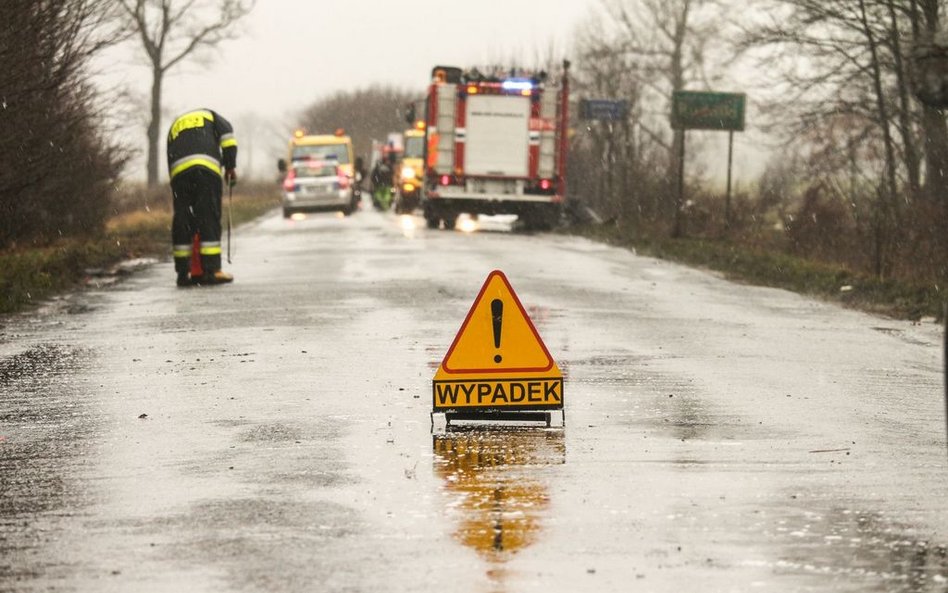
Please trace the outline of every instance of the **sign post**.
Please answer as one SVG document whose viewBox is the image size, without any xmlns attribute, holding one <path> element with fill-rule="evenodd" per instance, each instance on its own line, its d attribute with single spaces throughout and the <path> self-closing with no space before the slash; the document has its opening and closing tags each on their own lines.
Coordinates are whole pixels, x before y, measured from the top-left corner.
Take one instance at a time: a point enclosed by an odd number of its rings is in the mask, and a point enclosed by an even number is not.
<svg viewBox="0 0 948 593">
<path fill-rule="evenodd" d="M 674 91 L 672 97 L 671 125 L 674 130 L 681 130 L 682 136 L 679 163 L 678 211 L 684 203 L 684 146 L 686 130 L 713 130 L 729 132 L 727 181 L 725 204 L 725 228 L 730 226 L 731 185 L 733 145 L 733 132 L 745 130 L 745 111 L 746 95 L 742 93 L 730 93 L 683 91 Z M 675 233 L 680 231 L 679 213 L 676 212 Z"/>
<path fill-rule="evenodd" d="M 731 196 L 732 167 L 733 145 L 734 131 L 729 129 L 728 148 L 728 154 L 727 177 L 726 188 L 725 211 L 725 228 L 729 230 L 730 224 Z"/>
<path fill-rule="evenodd" d="M 489 274 L 433 379 L 432 388 L 432 413 L 444 413 L 448 425 L 452 419 L 467 420 L 511 420 L 544 421 L 550 426 L 551 411 L 561 410 L 565 424 L 563 401 L 563 376 L 502 271 L 496 270 Z"/>
</svg>

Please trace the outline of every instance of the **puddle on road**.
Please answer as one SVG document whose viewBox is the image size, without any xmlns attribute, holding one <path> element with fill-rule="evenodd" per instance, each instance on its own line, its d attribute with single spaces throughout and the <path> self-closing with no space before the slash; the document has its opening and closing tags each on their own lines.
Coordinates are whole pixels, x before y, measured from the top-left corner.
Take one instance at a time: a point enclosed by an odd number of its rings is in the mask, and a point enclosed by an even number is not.
<svg viewBox="0 0 948 593">
<path fill-rule="evenodd" d="M 0 358 L 0 582 L 19 582 L 27 589 L 30 582 L 47 577 L 55 560 L 47 555 L 51 546 L 56 545 L 71 517 L 88 504 L 91 496 L 83 487 L 82 467 L 89 454 L 98 426 L 98 414 L 91 410 L 82 380 L 76 376 L 88 363 L 88 353 L 83 350 L 57 344 L 39 344 L 14 355 Z"/>
<path fill-rule="evenodd" d="M 433 435 L 434 474 L 443 480 L 443 490 L 448 498 L 449 514 L 456 524 L 454 536 L 458 542 L 474 550 L 488 564 L 487 573 L 492 580 L 503 579 L 505 562 L 539 539 L 543 526 L 543 519 L 550 504 L 549 484 L 545 478 L 543 467 L 564 464 L 567 458 L 563 430 L 519 428 L 452 427 L 448 433 Z"/>
<path fill-rule="evenodd" d="M 566 361 L 575 371 L 571 376 L 575 384 L 589 385 L 601 389 L 610 389 L 615 392 L 608 406 L 603 406 L 603 424 L 613 424 L 643 432 L 648 436 L 664 436 L 681 442 L 698 441 L 738 444 L 748 441 L 771 440 L 786 437 L 786 431 L 774 425 L 764 426 L 724 407 L 712 403 L 702 397 L 701 388 L 688 376 L 675 376 L 655 370 L 652 365 L 673 357 L 667 354 L 643 355 L 628 354 L 607 354 Z"/>
<path fill-rule="evenodd" d="M 948 546 L 925 540 L 916 529 L 891 520 L 883 513 L 856 510 L 852 508 L 835 507 L 824 513 L 803 510 L 791 515 L 779 510 L 773 518 L 764 518 L 764 535 L 778 546 L 779 556 L 776 560 L 744 562 L 746 566 L 764 567 L 772 571 L 774 577 L 793 575 L 816 578 L 825 583 L 827 579 L 840 582 L 839 591 L 902 593 L 943 593 L 948 590 Z"/>
<path fill-rule="evenodd" d="M 224 584 L 219 590 L 249 591 L 360 590 L 357 579 L 348 587 L 343 586 L 346 579 L 353 580 L 353 567 L 371 565 L 374 559 L 365 557 L 372 549 L 360 544 L 372 536 L 356 507 L 332 499 L 331 492 L 356 480 L 338 443 L 349 427 L 337 418 L 289 422 L 256 422 L 242 417 L 213 421 L 215 427 L 230 432 L 231 444 L 228 448 L 199 452 L 176 468 L 182 475 L 172 486 L 189 492 L 185 503 L 165 508 L 148 520 L 131 519 L 117 522 L 113 525 L 156 543 L 148 555 L 163 570 L 207 571 L 219 576 Z"/>
<path fill-rule="evenodd" d="M 352 566 L 370 565 L 372 560 L 346 551 L 353 547 L 342 542 L 366 537 L 359 515 L 351 508 L 328 500 L 307 501 L 283 495 L 212 499 L 196 503 L 183 513 L 159 518 L 146 523 L 129 524 L 128 528 L 151 539 L 153 558 L 180 571 L 184 567 L 217 575 L 221 580 L 216 590 L 248 591 L 359 590 L 341 586 L 351 576 Z"/>
<path fill-rule="evenodd" d="M 653 399 L 654 408 L 658 413 L 642 420 L 655 425 L 671 434 L 674 439 L 685 442 L 698 440 L 709 441 L 728 441 L 736 443 L 757 440 L 772 440 L 787 431 L 769 425 L 766 430 L 747 419 L 709 404 L 694 393 L 683 393 L 680 389 L 677 394 L 673 393 L 657 395 Z"/>
</svg>

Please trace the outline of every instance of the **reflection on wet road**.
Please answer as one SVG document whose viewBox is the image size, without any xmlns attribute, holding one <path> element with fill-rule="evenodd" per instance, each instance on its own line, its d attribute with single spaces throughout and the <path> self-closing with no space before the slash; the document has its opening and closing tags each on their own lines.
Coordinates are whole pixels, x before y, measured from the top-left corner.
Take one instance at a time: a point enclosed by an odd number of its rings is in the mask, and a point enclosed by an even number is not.
<svg viewBox="0 0 948 593">
<path fill-rule="evenodd" d="M 536 540 L 549 507 L 550 488 L 543 470 L 544 466 L 565 463 L 566 451 L 562 430 L 520 429 L 501 429 L 448 427 L 449 433 L 433 436 L 433 449 L 435 453 L 435 474 L 444 480 L 444 488 L 450 499 L 447 507 L 453 510 L 451 520 L 459 523 L 455 535 L 458 541 L 477 551 L 494 569 Z"/>
<path fill-rule="evenodd" d="M 511 233 L 509 221 L 482 218 L 465 231 L 431 231 L 421 219 L 363 211 L 350 218 L 316 214 L 285 221 L 277 214 L 239 231 L 234 285 L 179 291 L 170 263 L 157 264 L 111 288 L 74 294 L 0 326 L 0 593 L 54 591 L 101 593 L 366 592 L 552 593 L 580 591 L 898 593 L 948 593 L 948 469 L 945 458 L 940 330 L 839 309 L 777 290 L 731 284 L 718 277 L 569 236 Z M 430 432 L 431 379 L 488 272 L 503 269 L 567 378 L 567 429 L 464 429 Z"/>
<path fill-rule="evenodd" d="M 52 343 L 40 343 L 14 355 L 0 358 L 0 590 L 6 590 L 10 583 L 28 581 L 34 575 L 58 571 L 57 563 L 35 552 L 39 549 L 55 549 L 60 539 L 54 517 L 80 513 L 91 503 L 90 482 L 84 479 L 81 469 L 95 452 L 94 448 L 102 418 L 89 399 L 88 386 L 76 378 L 76 371 L 89 364 L 90 352 L 81 349 Z"/>
</svg>

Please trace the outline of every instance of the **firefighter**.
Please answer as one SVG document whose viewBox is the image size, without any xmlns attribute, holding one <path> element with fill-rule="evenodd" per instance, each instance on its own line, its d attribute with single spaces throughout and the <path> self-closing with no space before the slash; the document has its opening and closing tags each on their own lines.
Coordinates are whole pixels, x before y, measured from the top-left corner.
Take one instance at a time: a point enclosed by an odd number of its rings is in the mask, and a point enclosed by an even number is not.
<svg viewBox="0 0 948 593">
<path fill-rule="evenodd" d="M 236 165 L 237 145 L 231 124 L 219 114 L 209 109 L 199 109 L 182 114 L 175 119 L 169 131 L 167 142 L 167 153 L 173 200 L 172 244 L 178 286 L 189 286 L 193 284 L 219 284 L 231 282 L 234 277 L 221 270 L 221 227 L 222 179 L 232 187 L 237 181 Z M 191 278 L 192 249 L 197 246 L 203 275 Z"/>
</svg>

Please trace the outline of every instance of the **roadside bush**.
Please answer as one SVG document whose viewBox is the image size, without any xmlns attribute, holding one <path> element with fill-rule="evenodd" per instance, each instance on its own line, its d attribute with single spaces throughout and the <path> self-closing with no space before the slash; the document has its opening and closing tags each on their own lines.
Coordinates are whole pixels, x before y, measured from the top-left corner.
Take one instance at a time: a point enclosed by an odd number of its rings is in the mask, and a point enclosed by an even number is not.
<svg viewBox="0 0 948 593">
<path fill-rule="evenodd" d="M 385 140 L 390 132 L 399 132 L 411 126 L 405 119 L 406 106 L 423 95 L 423 90 L 414 91 L 387 86 L 373 86 L 361 89 L 338 91 L 309 105 L 301 114 L 300 123 L 310 134 L 330 134 L 341 127 L 352 138 L 354 151 L 357 156 L 368 156 L 371 150 L 373 140 Z"/>
<path fill-rule="evenodd" d="M 791 252 L 795 255 L 842 263 L 855 263 L 852 251 L 855 242 L 854 238 L 855 230 L 852 220 L 844 205 L 838 200 L 827 197 L 820 186 L 812 186 L 805 191 L 800 207 L 793 215 L 787 226 L 787 231 Z"/>
<path fill-rule="evenodd" d="M 895 248 L 896 252 L 893 276 L 922 282 L 945 288 L 948 284 L 948 235 L 945 231 L 946 209 L 948 205 L 929 201 L 916 201 L 904 215 L 901 231 L 905 239 L 896 243 Z"/>
<path fill-rule="evenodd" d="M 111 205 L 110 212 L 112 216 L 118 216 L 135 212 L 170 211 L 172 206 L 171 190 L 167 183 L 150 187 L 144 182 L 124 182 L 116 186 L 111 198 Z"/>
<path fill-rule="evenodd" d="M 108 213 L 109 195 L 125 160 L 123 150 L 103 139 L 99 115 L 95 109 L 95 94 L 86 82 L 85 65 L 98 45 L 99 25 L 107 10 L 103 0 L 5 0 L 3 11 L 5 24 L 0 29 L 0 136 L 0 240 L 0 249 L 19 244 L 44 244 L 63 236 L 86 235 L 100 231 Z"/>
</svg>

